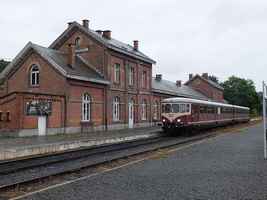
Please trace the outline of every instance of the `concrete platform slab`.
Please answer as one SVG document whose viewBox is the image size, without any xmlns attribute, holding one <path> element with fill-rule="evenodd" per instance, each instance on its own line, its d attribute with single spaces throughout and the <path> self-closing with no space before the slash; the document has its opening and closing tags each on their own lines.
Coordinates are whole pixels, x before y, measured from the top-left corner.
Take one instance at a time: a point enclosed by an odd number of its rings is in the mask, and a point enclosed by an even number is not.
<svg viewBox="0 0 267 200">
<path fill-rule="evenodd" d="M 160 127 L 152 127 L 148 128 L 131 129 L 103 132 L 83 134 L 78 134 L 54 135 L 39 137 L 17 138 L 0 138 L 0 162 L 5 160 L 18 159 L 31 156 L 35 156 L 45 154 L 49 154 L 86 147 L 93 147 L 101 145 L 118 143 L 135 140 L 156 137 L 160 134 Z"/>
</svg>

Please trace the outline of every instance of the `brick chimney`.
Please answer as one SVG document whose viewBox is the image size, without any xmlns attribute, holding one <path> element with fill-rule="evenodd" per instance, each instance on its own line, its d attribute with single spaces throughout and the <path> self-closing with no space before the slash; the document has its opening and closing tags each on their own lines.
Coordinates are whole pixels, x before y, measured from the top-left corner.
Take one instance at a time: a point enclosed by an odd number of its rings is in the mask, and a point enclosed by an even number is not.
<svg viewBox="0 0 267 200">
<path fill-rule="evenodd" d="M 181 80 L 177 80 L 176 82 L 176 86 L 179 87 L 181 87 L 182 83 Z"/>
<path fill-rule="evenodd" d="M 69 27 L 75 22 L 68 22 L 68 27 Z"/>
<path fill-rule="evenodd" d="M 68 47 L 68 65 L 72 67 L 74 67 L 75 61 L 75 49 L 76 49 L 74 44 L 69 44 Z"/>
<path fill-rule="evenodd" d="M 84 27 L 87 29 L 89 29 L 89 20 L 88 19 L 84 19 L 85 20 L 82 20 L 83 24 L 83 28 Z"/>
<path fill-rule="evenodd" d="M 203 73 L 202 76 L 203 78 L 208 79 L 208 73 Z"/>
<path fill-rule="evenodd" d="M 189 80 L 192 80 L 193 78 L 193 74 L 191 72 L 189 75 Z"/>
<path fill-rule="evenodd" d="M 104 30 L 103 33 L 103 37 L 107 39 L 111 39 L 111 31 L 109 30 Z"/>
<path fill-rule="evenodd" d="M 137 51 L 138 51 L 139 47 L 139 41 L 138 40 L 134 40 L 133 42 L 134 50 Z"/>
<path fill-rule="evenodd" d="M 162 79 L 162 74 L 156 74 L 156 79 L 155 77 L 156 81 L 161 81 Z"/>
<path fill-rule="evenodd" d="M 96 32 L 100 35 L 102 35 L 103 31 L 101 30 L 97 30 L 94 32 Z"/>
</svg>

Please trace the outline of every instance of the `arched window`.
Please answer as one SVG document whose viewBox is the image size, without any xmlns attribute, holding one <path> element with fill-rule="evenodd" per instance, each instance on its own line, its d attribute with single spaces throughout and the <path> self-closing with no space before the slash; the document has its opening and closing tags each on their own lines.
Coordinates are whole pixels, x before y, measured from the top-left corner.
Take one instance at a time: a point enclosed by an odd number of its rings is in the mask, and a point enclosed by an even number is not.
<svg viewBox="0 0 267 200">
<path fill-rule="evenodd" d="M 86 122 L 90 121 L 91 117 L 91 98 L 89 94 L 85 93 L 82 98 L 82 121 L 88 121 Z"/>
<path fill-rule="evenodd" d="M 141 120 L 146 120 L 147 118 L 147 104 L 146 100 L 143 100 L 141 106 Z"/>
<path fill-rule="evenodd" d="M 80 47 L 80 37 L 77 37 L 75 40 L 75 45 L 76 49 L 79 49 Z"/>
<path fill-rule="evenodd" d="M 113 121 L 119 121 L 120 117 L 120 98 L 118 97 L 114 97 L 113 102 Z"/>
<path fill-rule="evenodd" d="M 32 86 L 38 86 L 39 84 L 39 67 L 36 65 L 32 65 L 30 71 L 30 82 Z"/>
</svg>

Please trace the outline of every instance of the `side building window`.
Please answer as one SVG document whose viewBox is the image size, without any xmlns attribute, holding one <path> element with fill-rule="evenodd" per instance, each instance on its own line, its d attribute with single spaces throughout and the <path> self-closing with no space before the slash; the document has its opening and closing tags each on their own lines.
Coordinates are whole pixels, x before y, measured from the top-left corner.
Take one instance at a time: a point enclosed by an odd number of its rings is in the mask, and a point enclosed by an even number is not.
<svg viewBox="0 0 267 200">
<path fill-rule="evenodd" d="M 75 40 L 75 48 L 78 49 L 80 48 L 80 37 L 77 37 Z"/>
<path fill-rule="evenodd" d="M 120 64 L 116 63 L 114 66 L 114 82 L 119 83 L 120 83 Z"/>
<path fill-rule="evenodd" d="M 148 72 L 144 71 L 142 73 L 142 78 L 141 82 L 142 88 L 146 88 L 147 86 L 147 73 Z"/>
<path fill-rule="evenodd" d="M 147 118 L 147 104 L 146 100 L 143 100 L 142 104 L 141 105 L 141 120 L 146 120 Z"/>
<path fill-rule="evenodd" d="M 39 67 L 36 65 L 32 65 L 30 71 L 30 82 L 31 86 L 39 86 L 39 73 L 40 75 Z"/>
<path fill-rule="evenodd" d="M 129 85 L 132 86 L 134 85 L 134 68 L 135 67 L 129 66 L 129 78 L 128 76 L 129 81 Z"/>
<path fill-rule="evenodd" d="M 118 97 L 114 97 L 113 102 L 113 121 L 119 121 L 120 117 L 120 98 Z"/>
<path fill-rule="evenodd" d="M 91 98 L 89 94 L 87 93 L 85 93 L 82 98 L 82 121 L 89 122 L 91 119 Z"/>
</svg>

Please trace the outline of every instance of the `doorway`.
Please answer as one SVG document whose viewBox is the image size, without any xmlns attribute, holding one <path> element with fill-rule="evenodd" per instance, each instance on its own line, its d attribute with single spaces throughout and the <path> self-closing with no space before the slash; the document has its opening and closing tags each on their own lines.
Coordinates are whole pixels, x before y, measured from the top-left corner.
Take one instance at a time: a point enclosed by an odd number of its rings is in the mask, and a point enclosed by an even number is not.
<svg viewBox="0 0 267 200">
<path fill-rule="evenodd" d="M 46 116 L 38 116 L 38 135 L 41 136 L 45 136 L 46 134 Z"/>
<path fill-rule="evenodd" d="M 129 107 L 128 105 L 129 109 L 128 115 L 129 117 L 129 128 L 133 128 L 134 122 L 134 101 L 131 99 L 129 103 Z"/>
</svg>

